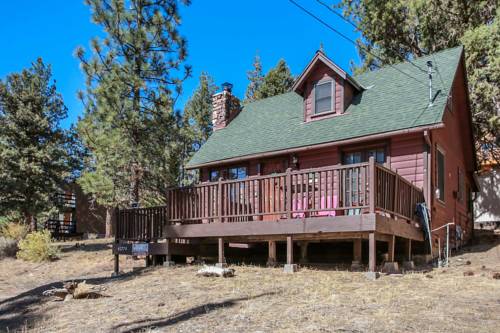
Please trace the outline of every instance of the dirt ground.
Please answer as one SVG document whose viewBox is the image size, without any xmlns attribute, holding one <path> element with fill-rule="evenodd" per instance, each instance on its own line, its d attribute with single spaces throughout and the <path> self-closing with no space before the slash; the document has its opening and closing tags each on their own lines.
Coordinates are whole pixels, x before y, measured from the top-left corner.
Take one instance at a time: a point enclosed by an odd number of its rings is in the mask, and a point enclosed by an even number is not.
<svg viewBox="0 0 500 333">
<path fill-rule="evenodd" d="M 0 260 L 0 331 L 71 332 L 135 332 L 164 331 L 189 332 L 500 332 L 500 280 L 493 279 L 494 272 L 500 272 L 500 235 L 485 231 L 480 243 L 453 257 L 450 267 L 394 276 L 384 275 L 376 281 L 368 281 L 362 273 L 322 268 L 301 268 L 297 274 L 285 275 L 281 268 L 268 268 L 252 266 L 234 266 L 237 275 L 232 278 L 208 278 L 194 276 L 199 266 L 179 266 L 175 268 L 157 268 L 132 271 L 132 267 L 145 265 L 143 261 L 122 258 L 121 267 L 126 273 L 118 278 L 110 278 L 113 264 L 109 242 L 105 240 L 85 241 L 83 246 L 75 246 L 76 241 L 63 243 L 62 259 L 50 263 L 34 264 L 12 259 Z M 108 298 L 60 301 L 41 295 L 44 290 L 60 286 L 67 280 L 85 280 L 89 283 L 105 286 Z"/>
</svg>

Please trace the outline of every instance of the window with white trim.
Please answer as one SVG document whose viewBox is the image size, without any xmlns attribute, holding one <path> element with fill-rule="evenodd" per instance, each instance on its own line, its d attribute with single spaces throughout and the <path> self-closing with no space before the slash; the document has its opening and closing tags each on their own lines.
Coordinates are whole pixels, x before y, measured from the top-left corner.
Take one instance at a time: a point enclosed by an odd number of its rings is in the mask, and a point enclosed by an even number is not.
<svg viewBox="0 0 500 333">
<path fill-rule="evenodd" d="M 445 201 L 445 156 L 443 152 L 439 149 L 436 149 L 436 198 L 443 202 Z"/>
<path fill-rule="evenodd" d="M 314 113 L 317 114 L 325 113 L 334 111 L 335 96 L 334 91 L 334 81 L 326 81 L 324 82 L 320 82 L 315 85 L 314 92 Z"/>
</svg>

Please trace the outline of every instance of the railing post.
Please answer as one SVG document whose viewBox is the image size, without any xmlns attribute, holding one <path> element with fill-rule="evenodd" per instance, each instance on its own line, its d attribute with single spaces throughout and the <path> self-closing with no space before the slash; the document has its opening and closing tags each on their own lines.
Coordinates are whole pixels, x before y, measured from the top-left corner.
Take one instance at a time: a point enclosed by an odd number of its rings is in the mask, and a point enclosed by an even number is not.
<svg viewBox="0 0 500 333">
<path fill-rule="evenodd" d="M 394 198 L 393 203 L 391 208 L 392 212 L 394 212 L 401 213 L 398 211 L 399 205 L 398 200 L 400 200 L 399 191 L 399 176 L 397 168 L 395 171 L 394 182 Z"/>
<path fill-rule="evenodd" d="M 222 208 L 222 178 L 221 176 L 218 180 L 217 200 L 217 209 L 218 221 L 219 223 L 222 222 L 222 213 L 223 215 Z"/>
<path fill-rule="evenodd" d="M 369 208 L 370 213 L 375 213 L 376 187 L 376 179 L 375 160 L 373 156 L 372 156 L 370 157 L 369 158 Z"/>
<path fill-rule="evenodd" d="M 292 215 L 292 189 L 291 168 L 287 168 L 286 171 L 286 194 L 285 198 L 286 202 L 286 213 L 287 219 L 291 219 Z"/>
</svg>

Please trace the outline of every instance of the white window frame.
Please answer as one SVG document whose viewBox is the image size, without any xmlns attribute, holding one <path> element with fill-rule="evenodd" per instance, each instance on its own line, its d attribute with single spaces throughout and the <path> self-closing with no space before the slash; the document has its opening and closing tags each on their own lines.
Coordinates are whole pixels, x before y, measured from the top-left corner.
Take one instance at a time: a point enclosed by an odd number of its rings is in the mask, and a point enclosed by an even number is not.
<svg viewBox="0 0 500 333">
<path fill-rule="evenodd" d="M 335 107 L 336 93 L 336 84 L 335 80 L 331 79 L 326 79 L 328 80 L 321 80 L 317 82 L 314 84 L 313 95 L 313 116 L 320 115 L 336 113 Z M 316 91 L 317 87 L 324 84 L 328 84 L 328 82 L 331 86 L 331 101 L 330 110 L 317 113 L 316 106 Z"/>
<path fill-rule="evenodd" d="M 436 145 L 436 149 L 435 172 L 436 179 L 434 180 L 436 181 L 435 188 L 440 190 L 440 197 L 436 196 L 436 199 L 443 204 L 445 204 L 446 196 L 445 198 L 446 188 L 446 153 L 444 149 L 443 149 L 438 145 Z M 443 193 L 441 193 L 441 189 L 439 187 L 439 168 L 438 153 L 440 153 L 443 157 Z"/>
</svg>

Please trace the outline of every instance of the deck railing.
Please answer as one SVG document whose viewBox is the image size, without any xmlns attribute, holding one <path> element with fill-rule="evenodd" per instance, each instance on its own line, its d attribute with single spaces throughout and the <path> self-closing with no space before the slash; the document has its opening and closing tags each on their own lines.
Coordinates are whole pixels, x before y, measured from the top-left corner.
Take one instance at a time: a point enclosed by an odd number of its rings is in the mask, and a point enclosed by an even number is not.
<svg viewBox="0 0 500 333">
<path fill-rule="evenodd" d="M 52 219 L 48 219 L 45 224 L 45 228 L 51 232 L 51 234 L 55 235 L 72 234 L 76 233 L 77 230 L 76 225 L 76 220 L 66 220 Z"/>
<path fill-rule="evenodd" d="M 138 208 L 124 209 L 116 210 L 115 214 L 116 216 L 116 239 L 128 240 L 147 241 L 159 239 L 163 237 L 163 226 L 167 218 L 167 210 L 166 206 L 159 206 L 161 207 Z"/>
<path fill-rule="evenodd" d="M 391 170 L 376 164 L 371 159 L 370 162 L 341 166 L 337 166 L 293 171 L 289 169 L 284 173 L 262 176 L 253 176 L 239 180 L 222 180 L 204 183 L 188 187 L 169 189 L 166 205 L 161 207 L 119 210 L 117 214 L 117 234 L 119 239 L 150 240 L 163 237 L 162 228 L 164 224 L 192 224 L 226 222 L 263 221 L 325 216 L 354 215 L 372 212 L 377 210 L 409 220 L 413 220 L 416 203 L 423 202 L 423 191 Z"/>
</svg>

